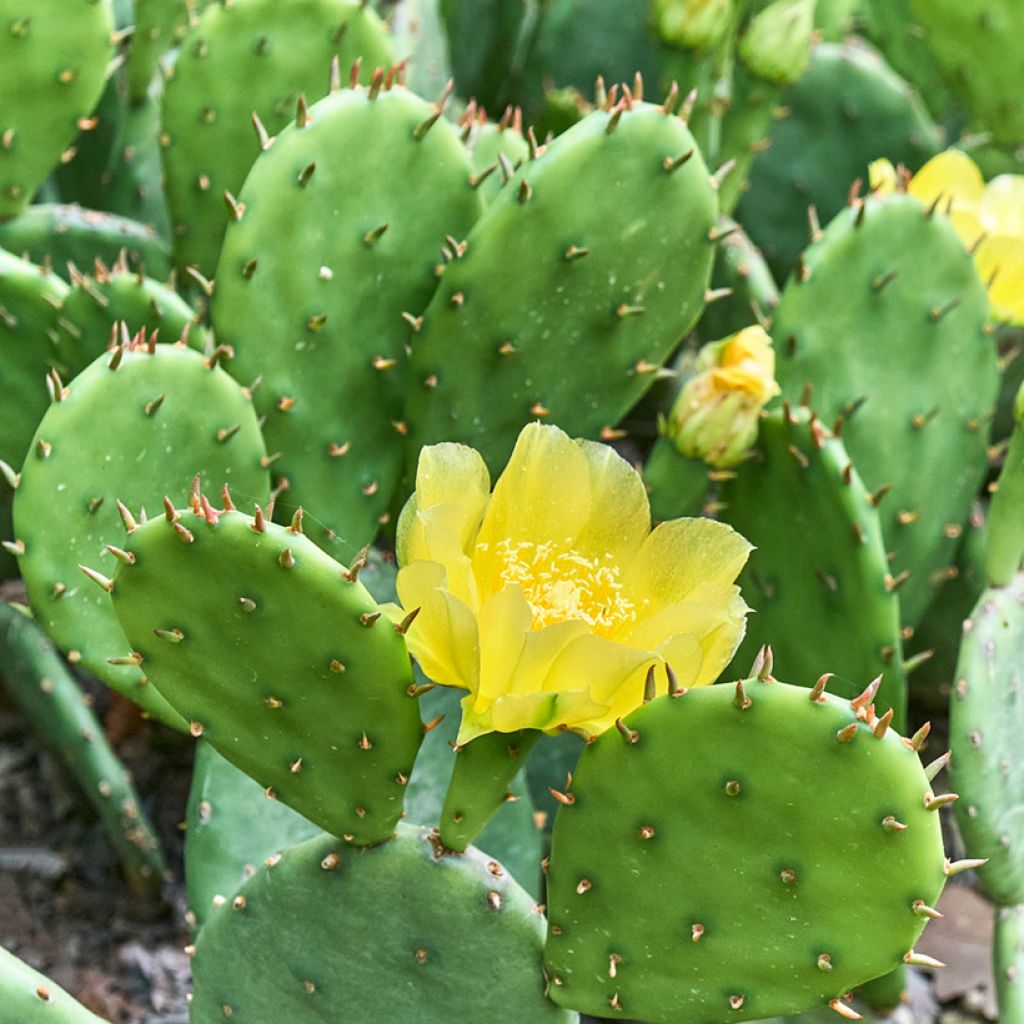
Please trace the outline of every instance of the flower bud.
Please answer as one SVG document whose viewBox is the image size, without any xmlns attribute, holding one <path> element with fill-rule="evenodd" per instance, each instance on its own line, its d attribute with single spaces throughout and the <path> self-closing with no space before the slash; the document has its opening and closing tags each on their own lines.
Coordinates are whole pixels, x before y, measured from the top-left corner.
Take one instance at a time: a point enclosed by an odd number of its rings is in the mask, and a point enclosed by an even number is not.
<svg viewBox="0 0 1024 1024">
<path fill-rule="evenodd" d="M 814 16 L 816 0 L 776 0 L 752 19 L 739 44 L 739 54 L 746 64 L 757 76 L 779 83 L 791 83 L 800 78 L 808 64 L 811 39 L 814 28 Z"/>
<path fill-rule="evenodd" d="M 700 49 L 715 47 L 723 40 L 728 31 L 734 12 L 734 0 L 654 0 L 653 15 L 656 31 L 663 41 L 671 45 Z"/>
<path fill-rule="evenodd" d="M 761 409 L 780 391 L 775 379 L 775 357 L 770 338 L 761 327 L 751 326 L 726 339 L 705 345 L 697 358 L 697 374 L 686 383 L 670 414 L 667 431 L 679 450 L 686 456 L 701 459 L 715 468 L 727 468 L 740 462 L 756 439 Z"/>
</svg>

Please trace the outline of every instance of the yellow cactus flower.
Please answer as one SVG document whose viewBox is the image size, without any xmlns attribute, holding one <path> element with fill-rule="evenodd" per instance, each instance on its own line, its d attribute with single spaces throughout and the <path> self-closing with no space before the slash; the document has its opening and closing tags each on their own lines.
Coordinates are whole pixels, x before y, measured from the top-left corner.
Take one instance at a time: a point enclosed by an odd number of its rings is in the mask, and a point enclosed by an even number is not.
<svg viewBox="0 0 1024 1024">
<path fill-rule="evenodd" d="M 1024 176 L 1002 175 L 985 184 L 980 171 L 967 154 L 952 148 L 931 159 L 909 181 L 906 190 L 928 206 L 938 200 L 940 209 L 946 212 L 965 245 L 972 249 L 980 275 L 988 284 L 993 315 L 1016 325 L 1024 324 Z M 869 171 L 872 190 L 884 193 L 896 191 L 899 186 L 898 175 L 889 160 L 879 160 L 870 165 Z"/>
<path fill-rule="evenodd" d="M 400 518 L 397 538 L 399 607 L 389 611 L 395 617 L 420 609 L 405 638 L 426 675 L 437 683 L 467 689 L 458 741 L 463 744 L 484 733 L 536 729 L 551 732 L 570 730 L 586 737 L 598 735 L 640 704 L 649 667 L 667 663 L 683 687 L 711 684 L 731 658 L 744 633 L 747 608 L 734 582 L 752 547 L 727 525 L 706 519 L 679 519 L 651 528 L 647 495 L 639 474 L 608 445 L 572 439 L 556 427 L 533 424 L 522 430 L 509 463 L 492 490 L 484 459 L 473 449 L 453 442 L 426 447 L 420 454 L 415 490 Z M 657 673 L 660 693 L 667 689 L 665 673 Z"/>
<path fill-rule="evenodd" d="M 760 414 L 765 404 L 780 392 L 775 377 L 775 355 L 770 338 L 761 327 L 753 326 L 723 340 L 705 345 L 698 354 L 696 375 L 688 380 L 673 407 L 665 429 L 683 455 L 700 459 L 717 468 L 727 468 L 740 462 L 756 439 Z"/>
</svg>

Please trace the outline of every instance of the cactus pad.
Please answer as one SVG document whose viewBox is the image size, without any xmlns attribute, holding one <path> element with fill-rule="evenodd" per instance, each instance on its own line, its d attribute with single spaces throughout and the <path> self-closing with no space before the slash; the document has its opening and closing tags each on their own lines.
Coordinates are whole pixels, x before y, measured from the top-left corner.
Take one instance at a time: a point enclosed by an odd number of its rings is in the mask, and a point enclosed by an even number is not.
<svg viewBox="0 0 1024 1024">
<path fill-rule="evenodd" d="M 229 227 L 218 272 L 213 312 L 219 340 L 234 347 L 233 373 L 241 380 L 263 379 L 254 401 L 265 416 L 269 450 L 281 457 L 273 468 L 288 478 L 287 502 L 303 505 L 318 517 L 309 534 L 347 559 L 374 537 L 393 502 L 404 464 L 403 401 L 408 324 L 430 300 L 447 233 L 457 247 L 483 208 L 470 183 L 471 163 L 455 129 L 431 105 L 400 86 L 386 87 L 379 77 L 369 89 L 340 89 L 321 101 L 275 139 L 273 146 L 258 159 L 239 197 L 245 213 Z M 304 240 L 299 247 L 280 245 L 280 238 L 297 232 Z"/>
<path fill-rule="evenodd" d="M 288 529 L 230 509 L 222 513 L 196 501 L 196 510 L 150 521 L 123 540 L 137 564 L 121 563 L 112 585 L 113 602 L 129 640 L 162 695 L 216 750 L 309 820 L 359 846 L 389 837 L 401 813 L 404 789 L 423 735 L 417 703 L 407 691 L 413 681 L 406 645 L 361 584 L 300 531 L 301 517 Z"/>
<path fill-rule="evenodd" d="M 272 135 L 282 129 L 293 114 L 300 94 L 319 96 L 326 90 L 332 60 L 336 55 L 345 68 L 362 56 L 365 66 L 364 79 L 377 66 L 392 63 L 389 42 L 380 18 L 366 5 L 333 0 L 240 0 L 210 6 L 182 41 L 178 57 L 166 85 L 163 99 L 164 159 L 168 197 L 173 223 L 175 254 L 179 266 L 195 265 L 208 277 L 213 275 L 229 216 L 223 199 L 226 191 L 237 196 L 260 147 L 250 119 L 254 111 Z"/>
<path fill-rule="evenodd" d="M 468 236 L 465 254 L 447 267 L 412 345 L 415 379 L 407 410 L 414 446 L 445 440 L 465 441 L 480 451 L 494 471 L 504 463 L 522 426 L 532 419 L 549 417 L 574 436 L 594 437 L 615 424 L 653 382 L 655 373 L 699 316 L 710 276 L 714 245 L 709 236 L 717 215 L 717 197 L 695 142 L 683 121 L 665 108 L 635 101 L 629 109 L 624 102 L 611 111 L 597 110 L 564 133 L 514 175 Z"/>
<path fill-rule="evenodd" d="M 171 265 L 169 250 L 152 228 L 113 214 L 88 210 L 76 204 L 40 204 L 31 206 L 15 219 L 0 222 L 0 246 L 35 263 L 50 265 L 59 276 L 69 281 L 68 262 L 89 268 L 97 257 L 109 265 L 115 264 L 124 251 L 130 269 L 137 272 L 141 270 L 158 279 L 168 275 Z"/>
<path fill-rule="evenodd" d="M 37 188 L 46 178 L 78 131 L 80 121 L 86 120 L 101 97 L 109 63 L 114 56 L 113 38 L 114 24 L 112 0 L 66 0 L 59 4 L 41 4 L 23 0 L 4 0 L 0 5 L 0 220 L 13 217 L 29 204 Z"/>
<path fill-rule="evenodd" d="M 265 501 L 268 483 L 261 461 L 265 452 L 250 400 L 219 366 L 212 366 L 197 352 L 177 345 L 138 346 L 104 354 L 63 389 L 44 415 L 27 456 L 15 500 L 14 517 L 16 540 L 25 546 L 19 563 L 35 617 L 70 659 L 170 724 L 183 724 L 146 681 L 142 668 L 130 662 L 131 649 L 117 620 L 109 595 L 81 575 L 80 563 L 109 576 L 120 556 L 107 547 L 123 545 L 124 531 L 116 502 L 121 501 L 137 517 L 141 509 L 158 514 L 165 493 L 186 493 L 194 474 L 216 487 L 228 480 L 241 495 Z"/>
<path fill-rule="evenodd" d="M 950 565 L 960 532 L 985 471 L 989 425 L 998 389 L 995 342 L 986 329 L 989 301 L 973 260 L 947 218 L 909 196 L 895 195 L 882 199 L 869 198 L 840 213 L 802 255 L 785 288 L 773 323 L 778 379 L 784 397 L 797 402 L 809 383 L 813 388 L 812 403 L 826 422 L 843 417 L 842 438 L 866 486 L 876 496 L 887 550 L 896 552 L 890 570 L 894 577 L 910 573 L 899 595 L 905 625 L 915 625 L 933 597 L 936 573 Z"/>
<path fill-rule="evenodd" d="M 825 44 L 814 47 L 807 72 L 783 93 L 781 101 L 785 116 L 776 120 L 770 136 L 771 145 L 757 156 L 751 171 L 749 186 L 739 205 L 738 216 L 781 280 L 787 273 L 807 239 L 807 210 L 813 204 L 822 223 L 827 223 L 842 209 L 854 180 L 867 181 L 868 164 L 883 156 L 916 170 L 940 148 L 939 131 L 911 87 L 891 69 L 874 50 L 854 40 L 842 44 Z"/>
<path fill-rule="evenodd" d="M 588 1013 L 667 1024 L 681 1020 L 703 1024 L 756 1019 L 814 1008 L 901 964 L 920 932 L 945 880 L 940 822 L 924 770 L 909 742 L 878 725 L 865 696 L 856 710 L 845 700 L 765 678 L 665 695 L 627 716 L 620 729 L 610 729 L 584 750 L 556 819 L 548 880 L 549 934 L 545 956 L 551 999 Z"/>
<path fill-rule="evenodd" d="M 208 335 L 198 323 L 198 316 L 171 287 L 129 271 L 125 259 L 120 257 L 110 270 L 102 261 L 97 261 L 88 277 L 76 271 L 72 277 L 73 286 L 61 309 L 57 358 L 61 374 L 67 377 L 79 373 L 109 346 L 114 326 L 123 321 L 132 334 L 142 330 L 148 339 L 155 330 L 159 340 L 165 342 L 183 341 L 202 352 Z"/>
<path fill-rule="evenodd" d="M 15 1024 L 105 1024 L 102 1020 L 88 1010 L 55 984 L 0 946 L 0 1005 L 5 1023 Z"/>
<path fill-rule="evenodd" d="M 1020 740 L 1024 722 L 1024 682 L 1022 678 L 1021 652 L 1024 641 L 1024 576 L 1018 574 L 1008 587 L 986 589 L 964 625 L 950 715 L 950 739 L 954 754 L 950 773 L 963 796 L 955 811 L 970 856 L 990 859 L 978 872 L 988 892 L 1001 905 L 1024 904 L 1024 866 L 1019 853 L 1024 842 L 1024 763 L 1020 755 Z"/>
<path fill-rule="evenodd" d="M 320 833 L 319 829 L 285 804 L 269 798 L 260 784 L 226 760 L 208 742 L 200 741 L 197 748 L 187 810 L 184 855 L 188 900 L 194 926 L 200 929 L 216 906 L 231 900 L 241 886 L 267 858 Z"/>
<path fill-rule="evenodd" d="M 878 514 L 840 439 L 804 410 L 776 410 L 762 422 L 753 457 L 735 468 L 736 476 L 721 487 L 721 517 L 757 548 L 744 571 L 741 587 L 757 613 L 750 618 L 747 635 L 736 656 L 736 665 L 749 666 L 761 644 L 773 646 L 776 666 L 787 677 L 814 680 L 818 667 L 827 661 L 835 674 L 829 689 L 848 698 L 856 697 L 870 678 L 883 676 L 878 702 L 881 709 L 893 707 L 897 729 L 905 726 L 906 682 L 902 667 L 898 596 L 889 569 Z"/>
<path fill-rule="evenodd" d="M 371 1024 L 382 1019 L 397 1024 L 446 1024 L 461 1019 L 499 1024 L 572 1024 L 578 1017 L 545 1000 L 539 960 L 545 923 L 540 909 L 497 863 L 473 849 L 461 856 L 439 856 L 428 831 L 401 825 L 395 839 L 366 850 L 345 849 L 333 838 L 322 835 L 271 859 L 201 931 L 192 965 L 195 989 L 191 1010 L 191 1024 L 220 1024 L 228 1015 L 239 1021 L 283 1021 L 344 1020 L 353 1024 Z"/>
</svg>

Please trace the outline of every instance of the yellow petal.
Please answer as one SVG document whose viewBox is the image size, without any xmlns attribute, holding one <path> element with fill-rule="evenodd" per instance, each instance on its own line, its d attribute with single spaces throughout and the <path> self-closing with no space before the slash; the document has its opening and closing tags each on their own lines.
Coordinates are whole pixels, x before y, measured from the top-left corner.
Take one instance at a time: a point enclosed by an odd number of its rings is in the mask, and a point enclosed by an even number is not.
<svg viewBox="0 0 1024 1024">
<path fill-rule="evenodd" d="M 976 208 L 982 199 L 985 187 L 982 175 L 970 157 L 958 150 L 950 149 L 929 160 L 911 180 L 908 191 L 927 206 L 941 196 L 945 203 L 952 198 L 955 208 Z"/>
<path fill-rule="evenodd" d="M 986 230 L 994 235 L 1003 235 L 1024 239 L 1024 175 L 1012 175 L 1006 174 L 995 177 L 986 187 L 980 205 L 980 216 Z"/>
<path fill-rule="evenodd" d="M 664 608 L 686 601 L 700 588 L 701 601 L 708 603 L 710 594 L 732 595 L 734 582 L 753 547 L 728 525 L 704 518 L 674 520 L 660 524 L 646 539 L 638 555 L 625 574 L 625 589 L 636 608 L 638 622 Z"/>
<path fill-rule="evenodd" d="M 1018 325 L 1024 324 L 1024 240 L 1003 236 L 987 237 L 976 250 L 975 259 L 981 278 L 990 284 L 988 289 L 993 315 L 997 318 Z"/>
<path fill-rule="evenodd" d="M 417 514 L 441 506 L 451 506 L 453 510 L 447 518 L 459 546 L 467 553 L 490 494 L 490 475 L 479 452 L 467 446 L 453 443 L 443 443 L 422 448 L 418 462 L 415 492 L 399 520 L 396 542 L 399 563 L 403 565 L 418 558 L 430 558 L 429 554 L 419 548 L 423 533 L 411 535 L 409 530 Z"/>
<path fill-rule="evenodd" d="M 466 527 L 466 507 L 452 503 L 438 505 L 422 510 L 415 508 L 415 495 L 406 506 L 399 524 L 401 546 L 399 556 L 400 564 L 405 565 L 421 560 L 442 564 L 446 572 L 446 589 L 473 609 L 479 604 L 471 558 L 465 553 L 463 539 Z"/>
<path fill-rule="evenodd" d="M 426 675 L 439 684 L 460 687 L 476 692 L 479 680 L 479 645 L 476 619 L 472 611 L 461 600 L 445 591 L 445 571 L 443 566 L 432 562 L 418 561 L 401 569 L 397 578 L 397 590 L 403 608 L 407 611 L 421 609 L 406 635 L 408 647 Z"/>
<path fill-rule="evenodd" d="M 638 471 L 608 445 L 587 441 L 577 441 L 586 458 L 589 471 L 590 508 L 588 518 L 576 540 L 575 547 L 584 556 L 597 560 L 609 558 L 616 564 L 629 563 L 638 551 L 650 528 L 650 510 L 646 489 Z"/>
<path fill-rule="evenodd" d="M 896 192 L 898 181 L 897 171 L 892 162 L 883 158 L 873 161 L 869 166 L 869 186 L 871 191 L 883 194 L 891 194 Z"/>
<path fill-rule="evenodd" d="M 581 448 L 557 427 L 531 424 L 522 431 L 508 464 L 498 480 L 484 515 L 474 555 L 474 566 L 482 594 L 498 592 L 503 584 L 502 574 L 505 564 L 500 546 L 554 541 L 561 545 L 571 545 L 590 515 L 589 462 Z"/>
<path fill-rule="evenodd" d="M 520 586 L 516 584 L 509 584 L 502 591 L 487 598 L 482 605 L 478 614 L 479 629 L 481 640 L 480 663 L 480 685 L 477 692 L 477 707 L 483 707 L 512 686 L 531 625 L 532 612 Z"/>
</svg>

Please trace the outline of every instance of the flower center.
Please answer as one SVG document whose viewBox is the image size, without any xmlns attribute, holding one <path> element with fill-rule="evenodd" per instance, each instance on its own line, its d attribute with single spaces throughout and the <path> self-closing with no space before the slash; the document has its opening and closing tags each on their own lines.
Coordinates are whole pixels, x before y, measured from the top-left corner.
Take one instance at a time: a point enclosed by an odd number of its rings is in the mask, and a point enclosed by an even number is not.
<svg viewBox="0 0 1024 1024">
<path fill-rule="evenodd" d="M 610 559 L 592 560 L 567 547 L 561 547 L 551 542 L 540 543 L 503 541 L 497 546 L 502 562 L 501 578 L 504 583 L 516 583 L 521 586 L 532 611 L 532 629 L 539 630 L 556 623 L 573 620 L 586 622 L 598 635 L 610 635 L 625 623 L 636 619 L 633 603 L 624 595 L 618 566 L 610 563 Z"/>
</svg>

